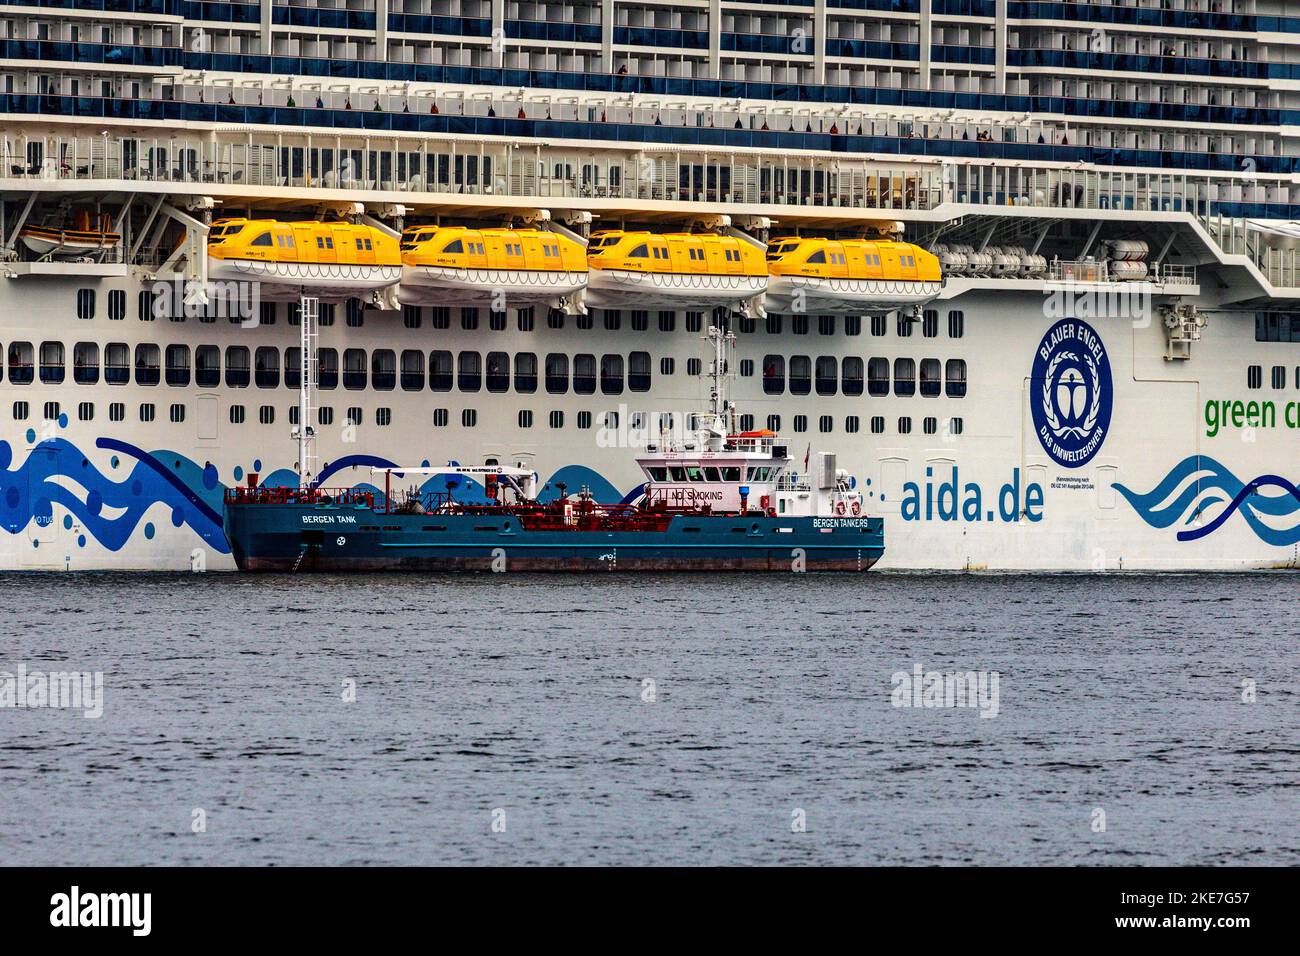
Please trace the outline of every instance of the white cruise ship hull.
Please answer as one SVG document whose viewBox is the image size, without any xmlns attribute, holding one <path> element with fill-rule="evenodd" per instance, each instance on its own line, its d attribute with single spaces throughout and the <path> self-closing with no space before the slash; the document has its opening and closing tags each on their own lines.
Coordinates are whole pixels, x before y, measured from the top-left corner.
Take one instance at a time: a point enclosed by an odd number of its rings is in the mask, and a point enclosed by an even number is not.
<svg viewBox="0 0 1300 956">
<path fill-rule="evenodd" d="M 1299 478 L 1300 396 L 1290 362 L 1284 388 L 1247 389 L 1247 368 L 1279 361 L 1278 346 L 1254 341 L 1252 312 L 1215 313 L 1187 360 L 1167 361 L 1160 324 L 1093 316 L 1086 324 L 1099 342 L 1083 334 L 1056 344 L 1081 357 L 1084 342 L 1106 356 L 1108 422 L 1087 396 L 1088 383 L 1033 378 L 1044 340 L 1064 320 L 1044 315 L 1041 294 L 973 289 L 941 304 L 964 313 L 964 333 L 899 336 L 893 321 L 881 335 L 739 333 L 733 396 L 758 427 L 779 416 L 797 459 L 804 449 L 833 452 L 865 484 L 866 513 L 885 517 L 886 568 L 1078 571 L 1296 568 L 1300 548 L 1300 499 L 1286 488 Z M 221 528 L 221 491 L 257 471 L 264 483 L 296 483 L 288 412 L 298 395 L 281 381 L 277 387 L 17 382 L 9 364 L 0 390 L 0 565 L 8 569 L 233 569 Z M 635 413 L 673 413 L 678 419 L 699 406 L 699 381 L 683 372 L 700 353 L 696 334 L 580 328 L 408 329 L 397 312 L 365 311 L 364 325 L 321 329 L 321 347 L 613 355 L 648 349 L 654 374 L 648 392 L 551 394 L 542 380 L 531 393 L 365 387 L 322 389 L 317 402 L 333 409 L 334 424 L 316 429 L 327 487 L 371 483 L 371 465 L 415 461 L 529 463 L 551 485 L 589 486 L 598 498 L 619 500 L 638 484 L 633 452 L 645 439 L 634 427 Z M 95 288 L 101 303 L 112 288 L 140 289 L 119 278 L 20 278 L 0 286 L 8 349 L 13 342 L 168 344 L 295 348 L 299 329 L 278 323 L 245 329 L 231 322 L 80 320 L 67 307 L 79 288 Z M 966 395 L 766 394 L 764 368 L 769 355 L 966 361 Z M 1085 463 L 1065 466 L 1045 446 L 1034 408 L 1053 407 L 1054 429 L 1103 431 Z M 1233 401 L 1271 402 L 1265 426 L 1233 418 Z M 618 411 L 619 428 L 601 431 L 602 412 Z M 358 409 L 359 424 L 347 427 L 348 409 Z M 1083 388 L 1085 396 L 1071 407 L 1071 388 Z M 872 434 L 872 418 L 884 418 L 882 434 Z"/>
</svg>

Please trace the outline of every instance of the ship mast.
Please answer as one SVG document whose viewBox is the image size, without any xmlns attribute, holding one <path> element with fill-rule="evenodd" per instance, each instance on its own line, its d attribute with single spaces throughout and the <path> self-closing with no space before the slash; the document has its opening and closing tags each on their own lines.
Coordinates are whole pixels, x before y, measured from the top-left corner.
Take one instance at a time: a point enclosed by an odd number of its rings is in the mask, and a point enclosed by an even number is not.
<svg viewBox="0 0 1300 956">
<path fill-rule="evenodd" d="M 318 323 L 319 301 L 317 297 L 302 295 L 299 300 L 300 326 L 300 379 L 298 417 L 298 424 L 291 434 L 298 441 L 299 487 L 305 489 L 313 484 L 316 474 L 316 460 L 315 433 L 313 423 L 315 415 L 315 395 L 318 371 Z"/>
<path fill-rule="evenodd" d="M 726 381 L 730 376 L 728 359 L 735 345 L 735 334 L 711 324 L 705 337 L 712 343 L 714 355 L 707 375 L 711 381 L 710 394 L 711 423 L 704 430 L 707 434 L 706 442 L 720 449 L 729 431 L 728 417 L 732 407 L 726 396 Z"/>
</svg>

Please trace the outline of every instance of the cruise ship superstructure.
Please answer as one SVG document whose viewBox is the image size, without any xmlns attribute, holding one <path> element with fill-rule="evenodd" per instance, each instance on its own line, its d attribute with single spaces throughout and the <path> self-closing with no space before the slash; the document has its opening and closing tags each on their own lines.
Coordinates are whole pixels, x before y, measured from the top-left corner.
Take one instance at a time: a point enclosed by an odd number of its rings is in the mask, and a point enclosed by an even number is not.
<svg viewBox="0 0 1300 956">
<path fill-rule="evenodd" d="M 342 0 L 332 3 L 37 0 L 0 3 L 0 560 L 7 569 L 232 569 L 222 525 L 223 494 L 255 473 L 263 485 L 371 486 L 372 471 L 420 461 L 433 473 L 450 459 L 536 470 L 545 497 L 584 488 L 601 501 L 626 499 L 642 480 L 626 449 L 691 442 L 692 413 L 708 395 L 702 338 L 712 326 L 735 333 L 736 432 L 779 431 L 793 443 L 837 454 L 890 537 L 882 568 L 1094 570 L 1293 568 L 1300 564 L 1300 7 L 1282 2 L 1155 0 L 1126 4 L 953 0 L 676 0 L 525 3 L 508 0 Z"/>
</svg>

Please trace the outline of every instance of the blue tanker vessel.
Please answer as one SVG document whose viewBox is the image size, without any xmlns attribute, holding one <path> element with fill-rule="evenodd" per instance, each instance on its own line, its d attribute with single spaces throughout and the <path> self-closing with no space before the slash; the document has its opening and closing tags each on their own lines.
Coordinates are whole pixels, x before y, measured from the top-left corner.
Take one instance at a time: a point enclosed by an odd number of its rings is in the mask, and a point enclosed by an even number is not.
<svg viewBox="0 0 1300 956">
<path fill-rule="evenodd" d="M 226 493 L 224 527 L 240 570 L 273 571 L 419 570 L 424 571 L 516 570 L 537 571 L 645 570 L 662 571 L 867 571 L 884 552 L 883 520 L 863 514 L 863 497 L 854 479 L 836 466 L 835 454 L 808 452 L 802 473 L 795 470 L 787 445 L 771 430 L 735 432 L 735 407 L 722 397 L 730 335 L 710 328 L 715 350 L 710 411 L 694 416 L 695 430 L 680 440 L 665 439 L 635 457 L 646 480 L 631 500 L 616 504 L 597 502 L 585 488 L 571 495 L 562 484 L 545 503 L 538 498 L 538 476 L 530 468 L 495 465 L 374 469 L 383 479 L 384 490 L 258 487 L 256 477 Z M 482 484 L 481 500 L 457 500 L 455 492 L 467 478 Z M 420 475 L 427 484 L 394 494 L 393 483 Z M 429 487 L 444 476 L 445 490 Z"/>
</svg>

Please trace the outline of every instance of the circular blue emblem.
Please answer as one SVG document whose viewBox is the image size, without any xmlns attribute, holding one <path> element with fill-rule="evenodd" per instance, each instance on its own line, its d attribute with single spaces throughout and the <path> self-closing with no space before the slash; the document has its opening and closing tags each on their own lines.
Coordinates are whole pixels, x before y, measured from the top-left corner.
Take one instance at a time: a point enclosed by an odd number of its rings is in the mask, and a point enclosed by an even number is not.
<svg viewBox="0 0 1300 956">
<path fill-rule="evenodd" d="M 1111 421 L 1113 389 L 1109 359 L 1101 338 L 1093 328 L 1079 319 L 1066 318 L 1051 326 L 1039 344 L 1032 367 L 1029 400 L 1035 432 L 1048 456 L 1066 468 L 1079 468 L 1093 458 L 1103 443 Z"/>
</svg>

